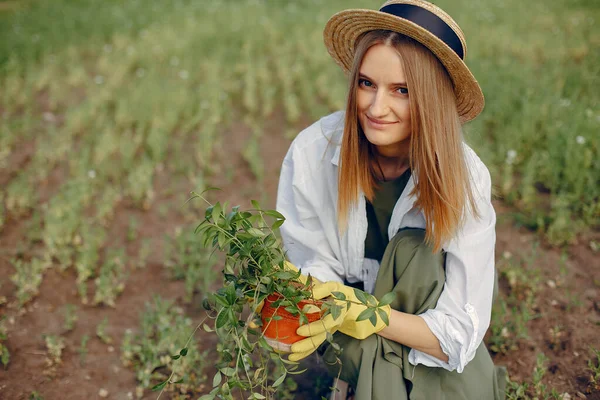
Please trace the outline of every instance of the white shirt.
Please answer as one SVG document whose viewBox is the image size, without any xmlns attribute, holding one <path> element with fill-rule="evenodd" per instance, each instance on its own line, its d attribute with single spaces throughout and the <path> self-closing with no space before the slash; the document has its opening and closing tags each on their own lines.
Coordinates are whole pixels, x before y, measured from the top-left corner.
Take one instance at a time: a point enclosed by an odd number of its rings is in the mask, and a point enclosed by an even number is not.
<svg viewBox="0 0 600 400">
<path fill-rule="evenodd" d="M 378 261 L 364 258 L 364 248 L 367 231 L 366 201 L 364 195 L 360 195 L 356 207 L 350 210 L 348 217 L 348 229 L 341 237 L 338 232 L 337 207 L 338 168 L 341 136 L 343 131 L 344 112 L 339 111 L 323 118 L 304 130 L 294 139 L 283 162 L 278 189 L 277 208 L 287 219 L 280 229 L 288 259 L 305 273 L 323 281 L 353 282 L 364 281 L 366 290 L 372 294 L 379 265 Z M 467 215 L 464 225 L 452 240 L 442 246 L 446 253 L 446 281 L 436 307 L 420 315 L 439 341 L 442 349 L 449 358 L 447 363 L 413 348 L 409 354 L 409 362 L 414 365 L 422 364 L 462 372 L 467 363 L 472 360 L 490 323 L 494 280 L 495 212 L 491 203 L 491 180 L 487 168 L 474 152 L 465 144 L 465 155 L 473 186 L 480 219 Z M 387 233 L 391 239 L 399 229 L 406 227 L 425 228 L 424 214 L 414 206 L 416 198 L 409 194 L 415 186 L 412 175 L 393 210 Z"/>
</svg>

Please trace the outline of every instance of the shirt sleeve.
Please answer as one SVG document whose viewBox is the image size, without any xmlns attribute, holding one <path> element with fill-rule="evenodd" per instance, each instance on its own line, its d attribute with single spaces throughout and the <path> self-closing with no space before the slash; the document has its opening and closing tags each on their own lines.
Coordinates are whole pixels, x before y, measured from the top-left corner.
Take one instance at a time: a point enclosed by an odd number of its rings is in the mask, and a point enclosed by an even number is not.
<svg viewBox="0 0 600 400">
<path fill-rule="evenodd" d="M 491 180 L 488 170 L 481 164 L 480 176 L 475 187 L 476 203 L 480 215 L 478 219 L 470 213 L 458 235 L 444 248 L 446 252 L 446 281 L 436 307 L 420 315 L 437 338 L 443 351 L 449 358 L 448 362 L 444 362 L 435 357 L 414 349 L 409 352 L 409 362 L 414 365 L 423 364 L 430 367 L 440 367 L 461 373 L 469 361 L 473 359 L 477 350 L 490 323 L 495 275 L 494 257 L 496 216 L 491 200 Z"/>
<path fill-rule="evenodd" d="M 313 196 L 319 190 L 308 191 L 306 175 L 304 170 L 305 164 L 300 150 L 293 142 L 283 162 L 279 182 L 276 208 L 286 219 L 280 229 L 287 258 L 305 274 L 309 274 L 323 282 L 330 281 L 344 282 L 344 268 L 334 254 L 320 220 L 316 204 L 319 202 Z"/>
</svg>

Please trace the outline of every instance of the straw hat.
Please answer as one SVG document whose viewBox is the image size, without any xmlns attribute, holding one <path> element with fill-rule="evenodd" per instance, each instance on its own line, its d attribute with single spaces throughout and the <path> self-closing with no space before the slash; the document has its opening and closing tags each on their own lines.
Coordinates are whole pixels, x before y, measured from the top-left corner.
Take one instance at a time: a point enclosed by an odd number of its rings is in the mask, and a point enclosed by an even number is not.
<svg viewBox="0 0 600 400">
<path fill-rule="evenodd" d="M 454 20 L 437 6 L 422 0 L 388 0 L 379 10 L 355 9 L 344 10 L 332 16 L 325 26 L 324 39 L 327 51 L 347 74 L 352 66 L 356 39 L 365 32 L 375 30 L 391 30 L 415 39 L 432 51 L 446 68 L 453 82 L 458 112 L 463 122 L 471 120 L 481 112 L 484 106 L 484 96 L 478 83 L 464 62 L 467 48 L 463 32 Z"/>
</svg>

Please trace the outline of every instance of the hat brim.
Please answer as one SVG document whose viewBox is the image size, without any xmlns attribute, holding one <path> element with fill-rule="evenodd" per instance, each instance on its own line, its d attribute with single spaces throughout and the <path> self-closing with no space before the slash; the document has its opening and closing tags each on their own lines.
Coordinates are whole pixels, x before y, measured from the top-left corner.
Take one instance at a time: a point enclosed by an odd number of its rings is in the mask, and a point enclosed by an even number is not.
<svg viewBox="0 0 600 400">
<path fill-rule="evenodd" d="M 365 32 L 375 30 L 391 30 L 415 39 L 429 49 L 437 57 L 447 70 L 453 82 L 458 114 L 463 123 L 472 120 L 483 110 L 485 102 L 482 91 L 477 81 L 461 58 L 445 43 L 422 27 L 406 19 L 375 10 L 357 9 L 349 9 L 337 13 L 330 18 L 325 27 L 323 34 L 325 45 L 329 53 L 346 74 L 351 70 L 354 54 L 354 46 L 358 37 Z"/>
</svg>

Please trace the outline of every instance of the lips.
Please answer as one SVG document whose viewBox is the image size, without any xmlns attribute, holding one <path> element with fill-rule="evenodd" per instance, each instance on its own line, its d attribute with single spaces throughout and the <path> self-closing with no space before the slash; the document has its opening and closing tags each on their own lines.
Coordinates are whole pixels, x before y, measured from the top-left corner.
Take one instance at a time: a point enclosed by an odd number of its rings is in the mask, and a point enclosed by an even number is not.
<svg viewBox="0 0 600 400">
<path fill-rule="evenodd" d="M 382 120 L 379 120 L 371 117 L 367 115 L 367 117 L 371 122 L 376 124 L 387 125 L 396 123 L 396 121 L 391 122 Z"/>
<path fill-rule="evenodd" d="M 372 128 L 377 129 L 384 129 L 388 127 L 390 125 L 397 123 L 397 121 L 392 122 L 388 121 L 380 120 L 372 118 L 365 114 L 367 118 L 368 122 L 368 123 Z"/>
</svg>

